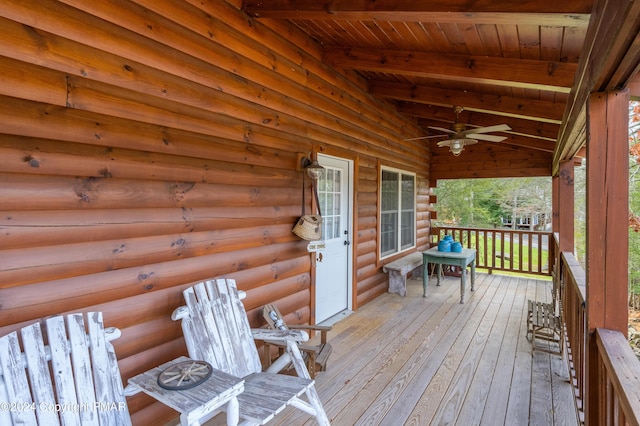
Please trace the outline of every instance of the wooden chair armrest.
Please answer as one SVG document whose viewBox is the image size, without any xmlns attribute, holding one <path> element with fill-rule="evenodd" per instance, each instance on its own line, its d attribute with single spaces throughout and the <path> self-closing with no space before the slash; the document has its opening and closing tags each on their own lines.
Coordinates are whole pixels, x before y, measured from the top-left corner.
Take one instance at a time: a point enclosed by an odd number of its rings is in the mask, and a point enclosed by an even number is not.
<svg viewBox="0 0 640 426">
<path fill-rule="evenodd" d="M 287 340 L 297 342 L 305 342 L 309 340 L 309 336 L 308 333 L 302 330 L 276 330 L 261 328 L 257 329 L 251 329 L 252 334 L 254 339 L 259 340 L 266 340 L 271 341 L 275 343 L 280 342 L 286 342 Z"/>
<path fill-rule="evenodd" d="M 298 348 L 301 352 L 305 352 L 314 353 L 318 352 L 319 347 L 318 346 L 314 346 L 302 344 L 298 344 Z M 271 347 L 277 348 L 280 349 L 286 349 L 286 343 L 284 343 L 273 341 L 264 341 L 265 348 L 267 348 L 267 350 Z"/>
<path fill-rule="evenodd" d="M 326 345 L 327 341 L 327 332 L 333 329 L 331 326 L 309 325 L 288 325 L 288 328 L 292 330 L 294 329 L 301 330 L 307 330 L 320 331 L 321 335 L 321 343 Z"/>
<path fill-rule="evenodd" d="M 288 325 L 286 326 L 290 329 L 306 329 L 318 331 L 328 331 L 332 330 L 332 326 L 311 325 L 306 325 L 302 324 L 304 325 Z"/>
</svg>

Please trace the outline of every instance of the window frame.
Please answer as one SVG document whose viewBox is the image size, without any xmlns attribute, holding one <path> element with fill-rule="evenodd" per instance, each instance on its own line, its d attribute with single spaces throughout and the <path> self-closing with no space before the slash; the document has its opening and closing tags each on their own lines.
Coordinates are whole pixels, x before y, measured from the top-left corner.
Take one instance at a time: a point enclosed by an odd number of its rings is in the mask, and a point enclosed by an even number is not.
<svg viewBox="0 0 640 426">
<path fill-rule="evenodd" d="M 379 170 L 379 188 L 378 193 L 379 197 L 378 210 L 378 226 L 379 244 L 377 252 L 378 258 L 382 260 L 392 257 L 415 248 L 417 244 L 417 177 L 416 173 L 394 167 L 380 165 Z M 385 187 L 383 179 L 385 172 L 393 173 L 397 173 L 397 197 L 395 209 L 395 227 L 394 231 L 396 240 L 393 250 L 388 250 L 383 252 L 383 242 L 385 239 L 383 227 L 387 221 L 384 216 L 391 213 L 392 211 L 383 210 L 384 199 L 383 194 Z M 402 209 L 403 193 L 402 183 L 406 177 L 411 179 L 413 184 L 412 205 L 412 227 L 411 244 L 402 247 L 403 227 L 402 217 L 409 209 Z"/>
</svg>

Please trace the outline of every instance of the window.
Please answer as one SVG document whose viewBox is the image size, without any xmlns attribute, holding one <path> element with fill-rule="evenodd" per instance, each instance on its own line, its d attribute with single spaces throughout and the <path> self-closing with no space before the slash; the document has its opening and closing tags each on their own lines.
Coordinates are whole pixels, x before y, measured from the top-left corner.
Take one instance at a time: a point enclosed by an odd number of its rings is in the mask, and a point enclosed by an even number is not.
<svg viewBox="0 0 640 426">
<path fill-rule="evenodd" d="M 318 183 L 318 191 L 319 199 L 323 221 L 323 228 L 322 237 L 324 241 L 332 239 L 340 238 L 342 226 L 340 222 L 343 207 L 341 203 L 341 188 L 342 170 L 328 166 L 324 166 L 325 170 Z"/>
<path fill-rule="evenodd" d="M 383 258 L 408 249 L 415 246 L 416 233 L 415 228 L 416 217 L 415 206 L 415 175 L 390 168 L 382 167 L 381 172 L 381 190 L 380 233 L 380 257 Z"/>
</svg>

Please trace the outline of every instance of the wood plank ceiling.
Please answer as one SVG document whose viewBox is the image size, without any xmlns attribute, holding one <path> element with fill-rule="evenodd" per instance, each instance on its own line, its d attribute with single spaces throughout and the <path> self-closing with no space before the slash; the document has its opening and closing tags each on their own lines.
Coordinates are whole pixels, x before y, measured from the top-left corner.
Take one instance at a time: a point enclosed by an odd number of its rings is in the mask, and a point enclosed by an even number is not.
<svg viewBox="0 0 640 426">
<path fill-rule="evenodd" d="M 580 62 L 589 41 L 603 29 L 588 28 L 595 0 L 549 0 L 527 1 L 495 0 L 359 0 L 339 1 L 306 0 L 244 0 L 242 9 L 255 18 L 288 20 L 323 45 L 323 61 L 332 67 L 355 70 L 368 81 L 370 91 L 377 96 L 395 102 L 400 112 L 416 118 L 425 133 L 406 137 L 442 135 L 429 126 L 449 128 L 455 119 L 453 105 L 464 107 L 459 119 L 470 127 L 480 127 L 507 123 L 512 130 L 501 135 L 509 137 L 501 143 L 558 154 L 558 140 L 564 144 L 560 156 L 570 158 L 577 153 L 584 143 L 585 135 L 566 120 L 580 121 L 569 110 L 584 114 L 582 98 L 576 108 L 576 93 L 588 94 L 592 87 L 579 87 L 586 82 L 579 78 L 588 67 Z M 609 9 L 626 11 L 628 7 L 609 5 Z M 428 138 L 434 144 L 445 137 Z"/>
</svg>

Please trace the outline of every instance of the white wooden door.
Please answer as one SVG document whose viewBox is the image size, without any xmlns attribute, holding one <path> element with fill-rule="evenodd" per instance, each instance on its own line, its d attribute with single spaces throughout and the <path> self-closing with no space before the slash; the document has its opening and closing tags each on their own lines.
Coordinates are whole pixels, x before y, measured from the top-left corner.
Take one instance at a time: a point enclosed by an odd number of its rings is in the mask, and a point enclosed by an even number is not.
<svg viewBox="0 0 640 426">
<path fill-rule="evenodd" d="M 318 161 L 326 169 L 318 183 L 318 192 L 323 220 L 323 239 L 325 243 L 325 250 L 316 253 L 316 323 L 320 323 L 330 317 L 351 307 L 351 281 L 352 255 L 351 236 L 353 186 L 352 182 L 353 170 L 353 161 L 319 154 Z"/>
</svg>

